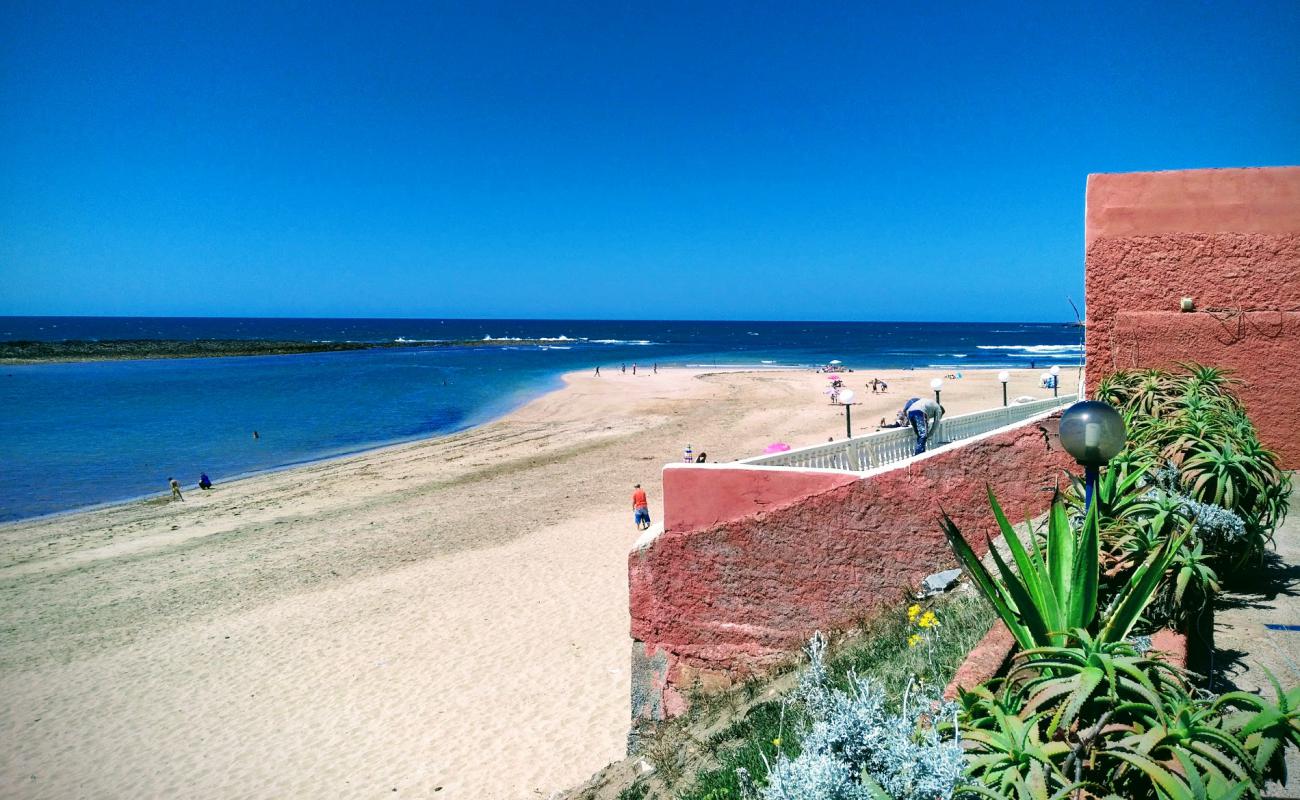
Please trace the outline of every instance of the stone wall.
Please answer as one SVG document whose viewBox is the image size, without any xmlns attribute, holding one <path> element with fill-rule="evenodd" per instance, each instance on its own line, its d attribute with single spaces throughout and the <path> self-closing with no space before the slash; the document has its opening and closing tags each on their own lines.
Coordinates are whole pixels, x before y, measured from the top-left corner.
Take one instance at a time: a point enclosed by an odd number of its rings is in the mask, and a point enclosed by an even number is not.
<svg viewBox="0 0 1300 800">
<path fill-rule="evenodd" d="M 716 688 L 789 659 L 815 631 L 845 630 L 902 601 L 924 576 L 957 564 L 939 526 L 941 511 L 947 511 L 979 553 L 986 549 L 985 537 L 997 531 L 984 492 L 991 486 L 1013 522 L 1043 513 L 1072 460 L 1060 449 L 1055 413 L 862 475 L 827 471 L 721 465 L 668 465 L 664 474 L 665 530 L 642 539 L 629 557 L 634 720 L 658 720 L 684 711 L 686 693 L 697 680 L 704 689 Z"/>
<path fill-rule="evenodd" d="M 1241 396 L 1266 445 L 1278 451 L 1285 467 L 1300 468 L 1300 404 L 1294 386 L 1300 375 L 1300 167 L 1090 175 L 1088 180 L 1086 229 L 1087 381 L 1090 391 L 1105 373 L 1122 368 L 1163 366 L 1190 360 L 1232 369 L 1242 381 Z M 1193 298 L 1194 312 L 1179 311 L 1182 297 Z"/>
</svg>

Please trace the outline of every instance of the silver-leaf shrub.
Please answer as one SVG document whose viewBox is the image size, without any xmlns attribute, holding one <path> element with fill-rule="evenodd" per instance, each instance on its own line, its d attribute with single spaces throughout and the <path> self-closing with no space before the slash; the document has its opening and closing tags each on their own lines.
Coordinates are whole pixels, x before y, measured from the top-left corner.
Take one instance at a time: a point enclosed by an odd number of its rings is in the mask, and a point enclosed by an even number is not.
<svg viewBox="0 0 1300 800">
<path fill-rule="evenodd" d="M 811 723 L 802 741 L 802 752 L 793 760 L 782 754 L 770 771 L 767 785 L 759 795 L 766 800 L 871 800 L 883 794 L 895 800 L 932 800 L 952 797 L 964 771 L 964 758 L 957 738 L 945 739 L 934 724 L 938 718 L 955 718 L 957 708 L 953 704 L 941 703 L 924 692 L 906 692 L 898 712 L 887 709 L 883 689 L 872 680 L 851 675 L 848 692 L 831 687 L 824 661 L 826 640 L 818 633 L 808 645 L 810 668 L 803 674 L 793 698 L 807 710 Z"/>
</svg>

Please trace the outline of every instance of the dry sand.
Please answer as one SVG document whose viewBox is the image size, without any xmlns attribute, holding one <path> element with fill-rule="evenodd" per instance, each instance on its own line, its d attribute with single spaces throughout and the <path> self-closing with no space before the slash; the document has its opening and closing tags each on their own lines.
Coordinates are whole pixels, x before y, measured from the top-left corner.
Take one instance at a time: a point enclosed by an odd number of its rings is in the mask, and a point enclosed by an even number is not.
<svg viewBox="0 0 1300 800">
<path fill-rule="evenodd" d="M 716 372 L 665 369 L 657 375 L 569 375 L 564 389 L 535 400 L 506 418 L 471 431 L 187 492 L 185 502 L 145 501 L 0 527 L 0 796 L 29 798 L 542 797 L 581 781 L 623 753 L 628 717 L 627 549 L 636 536 L 628 501 L 633 482 L 644 483 L 659 519 L 660 467 L 689 443 L 716 462 L 748 457 L 777 439 L 799 446 L 844 436 L 843 413 L 821 397 L 826 377 L 808 371 Z M 863 403 L 853 414 L 857 432 L 865 432 L 910 396 L 926 394 L 934 372 L 845 373 Z M 995 372 L 970 372 L 945 387 L 943 402 L 951 415 L 1001 404 Z M 1047 395 L 1034 387 L 1038 372 L 1013 372 L 1011 395 Z M 874 396 L 861 385 L 875 375 L 890 381 L 889 395 Z"/>
</svg>

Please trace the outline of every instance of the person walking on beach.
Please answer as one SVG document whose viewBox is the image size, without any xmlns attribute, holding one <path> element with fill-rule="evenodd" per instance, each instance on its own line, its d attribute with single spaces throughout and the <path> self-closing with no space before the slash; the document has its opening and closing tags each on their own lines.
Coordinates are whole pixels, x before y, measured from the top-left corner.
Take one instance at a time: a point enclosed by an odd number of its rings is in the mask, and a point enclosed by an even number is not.
<svg viewBox="0 0 1300 800">
<path fill-rule="evenodd" d="M 911 425 L 917 436 L 917 440 L 914 450 L 914 456 L 925 452 L 929 438 L 942 418 L 944 411 L 938 402 L 928 399 L 912 398 L 904 405 L 904 412 L 907 422 Z"/>
<path fill-rule="evenodd" d="M 625 362 L 621 364 L 621 372 L 622 374 L 626 374 L 627 366 Z"/>
<path fill-rule="evenodd" d="M 645 530 L 649 528 L 651 523 L 648 507 L 648 500 L 645 492 L 639 483 L 634 485 L 634 490 L 632 496 L 632 502 L 634 514 L 634 523 L 638 530 Z"/>
<path fill-rule="evenodd" d="M 653 374 L 657 374 L 657 363 L 656 361 L 653 365 Z"/>
<path fill-rule="evenodd" d="M 692 447 L 688 442 L 683 453 L 683 459 L 684 463 L 694 463 L 694 455 Z"/>
<path fill-rule="evenodd" d="M 173 477 L 169 477 L 168 479 L 173 499 L 179 499 L 184 501 L 183 495 L 182 495 L 179 482 Z"/>
<path fill-rule="evenodd" d="M 595 368 L 595 376 L 599 378 L 600 372 L 600 368 L 598 364 Z"/>
<path fill-rule="evenodd" d="M 635 376 L 637 373 L 637 364 L 634 362 L 632 365 L 632 374 Z"/>
</svg>

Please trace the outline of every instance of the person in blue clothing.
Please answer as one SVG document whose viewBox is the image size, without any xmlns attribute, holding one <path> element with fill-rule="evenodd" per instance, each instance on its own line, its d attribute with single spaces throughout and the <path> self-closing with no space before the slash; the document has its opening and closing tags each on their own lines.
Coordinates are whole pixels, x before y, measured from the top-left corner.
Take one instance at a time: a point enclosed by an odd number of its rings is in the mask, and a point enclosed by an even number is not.
<svg viewBox="0 0 1300 800">
<path fill-rule="evenodd" d="M 941 405 L 936 401 L 927 399 L 912 398 L 905 404 L 903 413 L 907 421 L 916 433 L 917 441 L 914 450 L 914 456 L 923 453 L 927 448 L 928 441 L 943 416 L 944 411 Z"/>
<path fill-rule="evenodd" d="M 201 473 L 198 484 L 201 490 L 208 490 L 212 488 L 212 483 L 209 477 L 206 473 Z"/>
</svg>

